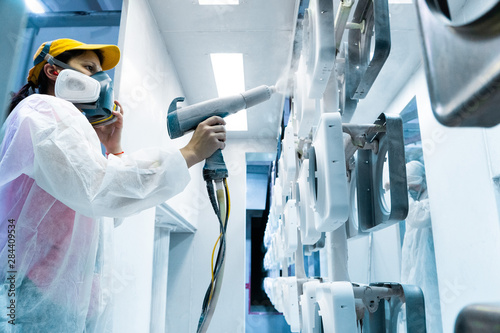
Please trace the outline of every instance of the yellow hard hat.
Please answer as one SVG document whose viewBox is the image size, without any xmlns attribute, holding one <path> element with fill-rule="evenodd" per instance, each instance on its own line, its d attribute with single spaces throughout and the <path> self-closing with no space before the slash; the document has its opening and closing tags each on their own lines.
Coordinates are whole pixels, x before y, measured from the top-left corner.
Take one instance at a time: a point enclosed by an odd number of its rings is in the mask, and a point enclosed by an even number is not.
<svg viewBox="0 0 500 333">
<path fill-rule="evenodd" d="M 56 57 L 63 52 L 71 50 L 100 50 L 102 54 L 103 58 L 101 66 L 104 71 L 114 68 L 118 63 L 120 59 L 120 50 L 116 45 L 96 44 L 87 44 L 71 39 L 58 39 L 52 41 L 44 42 L 38 49 L 33 58 L 34 62 L 34 66 L 30 70 L 27 80 L 38 86 L 38 78 L 43 67 L 47 62 L 44 57 L 48 54 L 54 57 Z"/>
</svg>

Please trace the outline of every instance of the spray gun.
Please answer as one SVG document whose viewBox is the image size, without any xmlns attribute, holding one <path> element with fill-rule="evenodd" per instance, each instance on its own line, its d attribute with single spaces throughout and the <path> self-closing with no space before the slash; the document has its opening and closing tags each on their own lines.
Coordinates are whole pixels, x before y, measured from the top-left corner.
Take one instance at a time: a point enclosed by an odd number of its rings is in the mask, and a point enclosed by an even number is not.
<svg viewBox="0 0 500 333">
<path fill-rule="evenodd" d="M 259 104 L 269 99 L 276 90 L 274 86 L 269 87 L 264 85 L 249 90 L 237 95 L 213 99 L 186 107 L 177 109 L 177 102 L 185 101 L 183 97 L 175 98 L 171 103 L 168 111 L 167 120 L 167 126 L 169 135 L 172 139 L 180 137 L 186 133 L 195 129 L 199 123 L 213 116 L 225 117 L 236 112 Z M 213 155 L 206 159 L 205 165 L 203 169 L 203 174 L 205 181 L 212 180 L 220 180 L 228 177 L 228 173 L 223 158 L 221 150 L 217 150 Z"/>
<path fill-rule="evenodd" d="M 209 198 L 220 223 L 220 235 L 214 247 L 213 254 L 219 242 L 219 248 L 215 267 L 212 262 L 212 278 L 206 292 L 198 325 L 197 333 L 205 333 L 213 315 L 220 290 L 220 284 L 224 274 L 226 241 L 225 237 L 230 208 L 229 192 L 226 180 L 228 173 L 220 148 L 213 155 L 206 159 L 203 171 L 203 177 L 206 182 Z M 169 135 L 172 139 L 180 137 L 196 128 L 199 123 L 213 116 L 225 117 L 268 100 L 277 89 L 273 86 L 260 86 L 237 95 L 209 100 L 183 108 L 177 108 L 177 102 L 185 101 L 183 97 L 175 98 L 170 105 L 167 116 L 167 126 Z M 213 185 L 215 181 L 217 195 L 215 195 Z"/>
</svg>

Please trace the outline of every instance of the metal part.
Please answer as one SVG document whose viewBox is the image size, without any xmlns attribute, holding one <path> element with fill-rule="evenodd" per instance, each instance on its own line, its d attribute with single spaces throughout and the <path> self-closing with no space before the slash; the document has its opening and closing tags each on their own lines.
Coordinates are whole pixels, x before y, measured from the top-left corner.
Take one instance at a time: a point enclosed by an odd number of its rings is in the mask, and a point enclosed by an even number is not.
<svg viewBox="0 0 500 333">
<path fill-rule="evenodd" d="M 351 159 L 353 165 L 349 165 L 348 175 L 349 187 L 349 192 L 350 212 L 348 220 L 346 222 L 346 235 L 348 239 L 352 239 L 364 236 L 369 235 L 369 233 L 365 233 L 360 230 L 359 231 L 358 211 L 356 198 L 357 194 L 356 183 L 357 185 L 356 177 L 355 166 L 356 161 L 354 155 Z"/>
<path fill-rule="evenodd" d="M 379 302 L 384 299 L 388 299 L 395 296 L 402 296 L 402 290 L 397 288 L 373 286 L 363 286 L 353 287 L 354 297 L 362 300 L 367 310 L 371 313 L 373 313 L 377 311 L 379 307 Z"/>
<path fill-rule="evenodd" d="M 77 27 L 100 26 L 119 26 L 121 18 L 121 11 L 115 11 L 89 12 L 84 11 L 74 12 L 50 12 L 42 14 L 30 14 L 28 21 L 28 28 L 65 27 Z"/>
<path fill-rule="evenodd" d="M 357 197 L 359 229 L 364 232 L 380 229 L 405 219 L 408 211 L 408 203 L 403 127 L 401 117 L 382 113 L 374 124 L 385 126 L 385 132 L 378 132 L 366 137 L 367 142 L 379 141 L 379 148 L 377 154 L 370 150 L 359 150 L 357 156 L 356 170 L 357 186 Z M 389 184 L 383 184 L 383 170 L 385 162 L 388 162 Z M 390 202 L 386 202 L 384 196 L 389 185 Z"/>
<path fill-rule="evenodd" d="M 349 183 L 350 211 L 349 218 L 347 222 L 346 229 L 348 238 L 354 238 L 367 235 L 367 233 L 362 231 L 359 226 L 358 212 L 356 205 L 357 184 L 355 168 L 356 166 L 355 154 L 358 149 L 370 150 L 375 154 L 377 154 L 379 150 L 379 141 L 375 140 L 371 141 L 366 139 L 372 137 L 379 133 L 385 133 L 386 129 L 384 125 L 378 124 L 365 125 L 347 124 L 343 123 L 343 131 L 346 135 L 344 137 L 344 148 L 346 159 L 346 164 L 347 176 Z"/>
<path fill-rule="evenodd" d="M 362 32 L 360 33 L 364 33 L 365 29 L 365 23 L 367 23 L 364 20 L 360 23 L 356 23 L 350 22 L 346 24 L 346 29 L 358 29 Z"/>
<path fill-rule="evenodd" d="M 352 7 L 354 3 L 354 0 L 341 0 L 338 8 L 334 26 L 335 28 L 335 36 L 337 54 L 339 52 L 340 46 L 343 36 Z"/>
<path fill-rule="evenodd" d="M 489 8 L 468 22 L 457 24 L 452 20 L 446 1 L 430 0 L 416 0 L 423 48 L 425 68 L 431 103 L 434 114 L 438 121 L 447 126 L 468 126 L 491 127 L 500 123 L 500 113 L 497 108 L 500 103 L 500 42 L 500 0 L 493 5 L 489 2 Z M 482 6 L 479 2 L 473 6 Z"/>
<path fill-rule="evenodd" d="M 355 29 L 349 29 L 348 40 L 341 49 L 337 63 L 337 69 L 339 81 L 340 98 L 339 106 L 343 122 L 349 122 L 352 118 L 359 99 L 365 98 L 388 57 L 390 52 L 391 45 L 388 0 L 359 0 L 356 7 L 352 20 L 349 25 Z M 374 42 L 373 51 L 372 55 L 372 42 Z M 337 46 L 342 41 L 337 40 Z"/>
<path fill-rule="evenodd" d="M 337 68 L 339 93 L 339 110 L 342 115 L 342 119 L 343 123 L 348 123 L 352 118 L 358 103 L 358 99 L 351 99 L 347 87 L 347 82 L 351 80 L 350 76 L 350 72 L 348 72 L 349 65 L 349 60 L 345 53 L 348 48 L 347 46 L 348 42 L 345 42 L 336 63 Z"/>
<path fill-rule="evenodd" d="M 464 307 L 460 312 L 456 320 L 454 332 L 457 333 L 496 333 L 500 332 L 500 304 L 475 304 Z"/>
<path fill-rule="evenodd" d="M 376 155 L 378 152 L 378 141 L 376 140 L 367 143 L 367 137 L 373 137 L 377 133 L 385 133 L 386 129 L 383 125 L 375 124 L 368 125 L 342 124 L 343 132 L 349 134 L 351 140 L 344 140 L 344 145 L 346 160 L 347 163 L 358 149 L 367 149 L 372 150 Z"/>
<path fill-rule="evenodd" d="M 349 98 L 354 99 L 360 99 L 365 98 L 389 55 L 391 46 L 389 15 L 388 0 L 360 0 L 357 5 L 351 22 L 359 24 L 366 22 L 364 31 L 357 29 L 353 29 L 349 30 L 348 46 L 346 69 L 348 76 L 346 91 Z M 374 39 L 374 47 L 373 56 L 371 53 L 372 36 Z"/>
<path fill-rule="evenodd" d="M 397 323 L 398 315 L 404 303 L 406 307 L 407 333 L 426 333 L 426 327 L 425 306 L 423 293 L 419 287 L 412 285 L 404 285 L 396 283 L 373 283 L 368 286 L 353 286 L 355 298 L 361 300 L 367 311 L 365 311 L 363 332 L 371 333 L 384 332 L 397 332 Z M 359 301 L 356 305 L 360 306 Z M 390 313 L 386 314 L 387 310 Z M 366 312 L 369 312 L 367 317 Z"/>
</svg>

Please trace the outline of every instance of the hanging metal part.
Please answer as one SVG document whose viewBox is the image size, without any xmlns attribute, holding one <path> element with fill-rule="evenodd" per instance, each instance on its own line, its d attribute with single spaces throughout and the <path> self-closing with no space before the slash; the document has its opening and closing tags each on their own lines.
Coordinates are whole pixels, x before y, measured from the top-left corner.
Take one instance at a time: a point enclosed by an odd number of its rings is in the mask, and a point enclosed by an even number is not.
<svg viewBox="0 0 500 333">
<path fill-rule="evenodd" d="M 481 333 L 500 332 L 500 304 L 473 304 L 465 307 L 460 312 L 455 323 L 454 333 Z"/>
<path fill-rule="evenodd" d="M 500 113 L 497 108 L 500 103 L 500 68 L 498 64 L 500 60 L 500 1 L 490 1 L 488 7 L 466 23 L 455 24 L 451 17 L 446 0 L 416 0 L 417 10 L 424 54 L 425 70 L 431 103 L 434 114 L 438 121 L 447 126 L 461 126 L 492 127 L 500 123 Z M 486 6 L 481 3 L 473 6 Z"/>
<path fill-rule="evenodd" d="M 372 143 L 378 140 L 378 148 L 377 152 L 370 150 L 359 150 L 357 156 L 356 170 L 357 190 L 357 197 L 359 230 L 363 232 L 380 229 L 405 219 L 408 211 L 408 204 L 403 127 L 402 121 L 399 116 L 389 115 L 382 113 L 376 121 L 375 125 L 385 127 L 385 131 L 378 131 L 365 137 L 366 142 Z M 388 162 L 388 181 L 384 183 L 384 165 Z"/>
<path fill-rule="evenodd" d="M 357 307 L 364 306 L 366 310 L 361 320 L 363 320 L 363 332 L 371 333 L 380 332 L 397 332 L 398 315 L 404 303 L 406 307 L 407 333 L 426 333 L 426 323 L 424 297 L 423 293 L 419 287 L 412 285 L 404 285 L 396 283 L 373 283 L 368 286 L 364 286 L 354 285 L 353 289 L 355 298 L 363 301 L 357 303 Z M 360 309 L 357 309 L 358 317 L 360 321 Z M 386 314 L 387 310 L 390 313 Z"/>
<path fill-rule="evenodd" d="M 346 54 L 346 50 L 348 50 L 348 44 L 346 41 L 337 59 L 336 65 L 337 69 L 338 78 L 339 96 L 339 110 L 342 116 L 342 121 L 346 123 L 350 122 L 357 106 L 358 100 L 356 99 L 351 99 L 351 95 L 348 93 L 347 84 L 351 80 L 350 73 L 348 70 L 349 66 L 349 60 Z"/>
<path fill-rule="evenodd" d="M 364 33 L 365 29 L 365 26 L 366 22 L 364 20 L 360 23 L 356 23 L 350 22 L 346 24 L 346 29 L 359 29 L 361 33 Z"/>
<path fill-rule="evenodd" d="M 341 50 L 338 69 L 339 76 L 340 98 L 340 111 L 343 117 L 343 122 L 349 122 L 357 106 L 358 100 L 366 97 L 379 73 L 389 56 L 391 45 L 388 0 L 359 0 L 358 2 L 351 22 L 345 24 L 345 28 L 349 28 L 348 41 Z M 336 41 L 338 46 L 340 41 Z"/>
<path fill-rule="evenodd" d="M 345 69 L 350 72 L 352 80 L 348 82 L 348 91 L 352 99 L 360 99 L 365 98 L 389 55 L 391 46 L 389 15 L 388 0 L 360 0 L 356 8 L 352 21 L 352 23 L 359 23 L 366 22 L 364 31 L 357 29 L 353 29 L 349 30 L 349 42 L 348 46 L 349 68 Z M 373 55 L 371 54 L 372 46 L 372 36 L 375 40 Z"/>
<path fill-rule="evenodd" d="M 402 296 L 402 289 L 396 288 L 385 287 L 369 286 L 355 286 L 353 289 L 354 293 L 354 297 L 362 300 L 365 307 L 371 314 L 377 311 L 379 307 L 379 302 L 384 299 L 389 299 L 395 296 Z"/>
<path fill-rule="evenodd" d="M 344 146 L 346 166 L 347 177 L 349 184 L 350 212 L 348 220 L 346 223 L 347 238 L 355 238 L 368 235 L 360 229 L 359 224 L 358 211 L 356 199 L 357 191 L 357 179 L 355 170 L 356 164 L 355 153 L 359 150 L 369 150 L 376 154 L 378 153 L 379 147 L 379 141 L 377 140 L 370 141 L 366 138 L 371 138 L 378 133 L 385 133 L 386 129 L 384 125 L 376 124 L 367 125 L 347 124 L 343 123 L 344 141 Z"/>
<path fill-rule="evenodd" d="M 346 161 L 348 164 L 354 154 L 358 149 L 371 150 L 376 154 L 378 153 L 378 140 L 368 141 L 367 138 L 371 138 L 378 133 L 385 133 L 386 129 L 384 125 L 377 124 L 365 125 L 359 125 L 347 123 L 342 124 L 343 132 L 350 136 L 344 140 L 344 146 Z M 350 169 L 349 165 L 347 165 L 347 169 Z"/>
<path fill-rule="evenodd" d="M 340 46 L 347 23 L 352 7 L 354 3 L 354 0 L 341 0 L 337 12 L 335 19 L 335 37 L 337 54 L 339 52 Z"/>
<path fill-rule="evenodd" d="M 372 125 L 361 125 L 346 123 L 348 124 L 343 123 L 343 132 L 347 134 L 344 138 L 344 146 L 346 166 L 348 180 L 351 181 L 352 176 L 352 172 L 355 168 L 354 155 L 358 149 L 370 150 L 377 155 L 379 147 L 378 139 L 371 142 L 367 142 L 367 137 L 371 137 L 377 133 L 385 133 L 386 130 L 384 126 L 371 124 Z"/>
</svg>

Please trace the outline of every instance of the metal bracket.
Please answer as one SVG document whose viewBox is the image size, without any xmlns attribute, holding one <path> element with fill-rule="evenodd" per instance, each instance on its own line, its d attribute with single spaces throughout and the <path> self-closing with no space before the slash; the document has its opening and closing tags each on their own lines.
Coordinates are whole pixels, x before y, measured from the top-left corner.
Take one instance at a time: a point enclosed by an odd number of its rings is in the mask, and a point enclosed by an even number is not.
<svg viewBox="0 0 500 333">
<path fill-rule="evenodd" d="M 347 124 L 352 118 L 357 107 L 358 99 L 351 99 L 351 94 L 349 93 L 347 88 L 348 82 L 352 80 L 348 69 L 349 67 L 349 60 L 345 53 L 346 53 L 348 43 L 346 42 L 343 44 L 345 45 L 341 50 L 340 55 L 337 59 L 337 66 L 339 94 L 339 109 L 342 115 L 342 121 Z"/>
<path fill-rule="evenodd" d="M 347 82 L 347 97 L 354 99 L 360 99 L 365 98 L 388 57 L 390 52 L 391 45 L 388 0 L 360 0 L 357 5 L 352 19 L 352 23 L 362 24 L 365 21 L 363 32 L 361 29 L 353 29 L 349 30 L 348 39 L 348 49 L 347 56 L 348 60 L 346 70 L 349 74 L 349 79 Z M 373 56 L 371 54 L 371 45 L 373 35 L 375 38 L 375 42 Z"/>
<path fill-rule="evenodd" d="M 344 147 L 346 158 L 346 162 L 350 160 L 358 149 L 371 150 L 376 154 L 378 153 L 378 142 L 377 140 L 369 142 L 367 139 L 372 137 L 378 133 L 383 133 L 387 130 L 383 125 L 377 124 L 365 125 L 347 124 L 343 124 L 343 132 L 349 134 L 351 140 L 344 140 Z"/>
<path fill-rule="evenodd" d="M 385 131 L 378 132 L 366 137 L 367 141 L 371 143 L 378 140 L 378 153 L 370 150 L 358 150 L 356 168 L 358 213 L 359 229 L 362 232 L 378 230 L 405 219 L 408 212 L 408 201 L 404 143 L 402 119 L 398 116 L 382 113 L 374 124 L 385 127 Z M 384 165 L 388 161 L 389 184 L 384 184 L 383 177 Z M 390 202 L 385 200 L 386 188 L 389 185 Z"/>
<path fill-rule="evenodd" d="M 450 14 L 446 1 L 432 0 L 416 0 L 423 49 L 425 69 L 431 103 L 434 114 L 438 121 L 447 126 L 469 126 L 492 127 L 500 123 L 500 113 L 497 108 L 500 103 L 500 69 L 498 65 L 500 58 L 500 0 L 479 17 L 464 24 L 457 25 L 450 21 Z"/>
<path fill-rule="evenodd" d="M 363 301 L 369 313 L 367 320 L 368 331 L 362 330 L 367 333 L 384 332 L 397 332 L 397 316 L 403 304 L 406 304 L 407 333 L 426 333 L 426 327 L 425 305 L 423 292 L 418 286 L 393 283 L 373 283 L 368 286 L 360 290 L 355 287 L 354 289 L 355 297 L 359 296 Z M 390 311 L 389 315 L 390 321 L 386 321 L 386 308 Z M 382 302 L 382 304 L 374 305 L 378 302 Z"/>
<path fill-rule="evenodd" d="M 483 333 L 500 332 L 500 304 L 473 304 L 467 306 L 461 310 L 456 320 L 454 332 L 457 333 Z"/>
<path fill-rule="evenodd" d="M 376 155 L 378 151 L 378 139 L 371 142 L 367 141 L 367 137 L 371 137 L 378 132 L 382 133 L 386 131 L 385 127 L 381 125 L 377 125 L 373 124 L 369 125 L 343 124 L 343 132 L 349 135 L 344 135 L 344 148 L 346 159 L 346 167 L 348 180 L 349 184 L 350 212 L 348 220 L 346 223 L 347 238 L 355 238 L 369 234 L 361 231 L 359 227 L 357 206 L 356 205 L 356 191 L 357 179 L 355 170 L 356 162 L 355 154 L 358 149 L 369 150 L 373 151 Z"/>
</svg>

